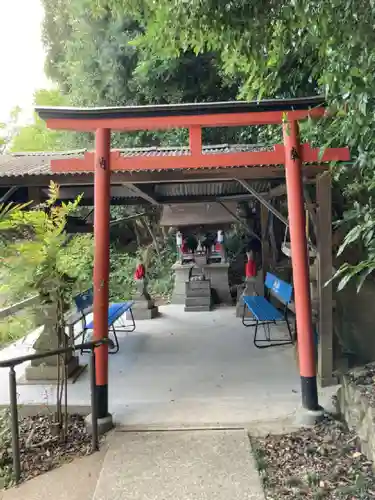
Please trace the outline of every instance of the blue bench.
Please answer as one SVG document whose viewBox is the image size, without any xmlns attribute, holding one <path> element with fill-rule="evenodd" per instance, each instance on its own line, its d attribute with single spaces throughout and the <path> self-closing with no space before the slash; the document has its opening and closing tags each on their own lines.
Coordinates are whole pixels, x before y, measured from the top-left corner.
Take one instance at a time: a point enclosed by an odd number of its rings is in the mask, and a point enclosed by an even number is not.
<svg viewBox="0 0 375 500">
<path fill-rule="evenodd" d="M 255 327 L 254 340 L 254 345 L 258 348 L 265 348 L 284 345 L 293 344 L 293 338 L 290 325 L 288 318 L 288 304 L 291 302 L 293 289 L 291 285 L 283 281 L 270 273 L 266 274 L 265 286 L 268 296 L 271 292 L 284 306 L 283 312 L 276 308 L 271 303 L 266 297 L 258 296 L 243 296 L 244 304 L 242 320 L 243 325 L 247 327 Z M 270 325 L 280 323 L 286 323 L 288 331 L 289 338 L 272 338 L 271 335 Z M 259 326 L 263 326 L 265 334 L 265 339 L 258 339 Z M 252 317 L 245 318 L 247 308 L 250 312 Z"/>
<path fill-rule="evenodd" d="M 134 302 L 115 303 L 109 304 L 108 315 L 108 331 L 112 331 L 114 339 L 114 348 L 109 350 L 110 355 L 119 352 L 119 344 L 117 334 L 117 332 L 125 332 L 129 333 L 134 331 L 136 327 L 134 317 L 132 311 L 132 307 Z M 89 331 L 92 334 L 94 326 L 94 320 L 87 322 L 87 315 L 92 311 L 93 305 L 93 290 L 90 289 L 74 297 L 74 300 L 77 310 L 80 314 L 83 322 L 83 329 L 80 335 L 82 335 L 82 342 L 89 341 L 87 338 Z M 124 316 L 126 312 L 130 313 L 131 324 L 126 324 L 125 321 Z M 120 324 L 114 325 L 118 320 Z"/>
</svg>

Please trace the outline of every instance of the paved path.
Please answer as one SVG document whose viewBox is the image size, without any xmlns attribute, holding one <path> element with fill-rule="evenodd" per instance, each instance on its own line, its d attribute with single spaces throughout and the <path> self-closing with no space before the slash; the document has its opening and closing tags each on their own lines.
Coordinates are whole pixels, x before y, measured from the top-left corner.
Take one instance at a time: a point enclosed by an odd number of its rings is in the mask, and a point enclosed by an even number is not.
<svg viewBox="0 0 375 500">
<path fill-rule="evenodd" d="M 244 430 L 236 431 L 190 431 L 131 433 L 117 433 L 116 441 L 107 454 L 93 499 L 98 500 L 263 500 L 264 496 L 251 451 L 248 435 Z"/>
<path fill-rule="evenodd" d="M 244 425 L 251 421 L 262 419 L 265 414 L 269 418 L 277 418 L 293 413 L 300 405 L 300 385 L 293 348 L 289 346 L 279 348 L 259 350 L 254 347 L 251 329 L 243 327 L 240 319 L 235 317 L 235 308 L 220 308 L 211 312 L 184 313 L 182 306 L 170 305 L 161 307 L 162 316 L 158 319 L 137 322 L 137 329 L 133 333 L 120 335 L 120 352 L 109 359 L 109 409 L 115 416 L 117 423 L 133 428 L 139 426 L 156 428 L 162 425 L 176 426 L 217 425 L 230 426 L 234 424 Z M 18 384 L 19 403 L 23 406 L 30 404 L 48 406 L 54 403 L 56 388 L 51 385 L 24 385 Z M 88 370 L 76 382 L 68 387 L 68 403 L 73 406 L 90 406 L 89 375 Z M 0 359 L 20 355 L 30 351 L 34 335 L 0 352 Z M 8 389 L 8 371 L 0 368 L 0 405 L 9 402 Z M 25 366 L 19 366 L 17 372 L 18 380 L 22 379 Z M 83 361 L 87 363 L 88 358 L 84 356 Z"/>
<path fill-rule="evenodd" d="M 253 346 L 253 329 L 243 327 L 240 318 L 235 317 L 235 307 L 220 308 L 210 312 L 184 313 L 183 306 L 175 305 L 160 306 L 162 314 L 158 319 L 137 322 L 137 328 L 133 333 L 120 335 L 120 352 L 109 358 L 109 411 L 114 414 L 116 423 L 130 430 L 155 430 L 168 428 L 205 427 L 247 427 L 253 422 L 278 419 L 293 415 L 301 405 L 300 382 L 294 348 L 289 346 L 258 350 Z M 22 411 L 29 410 L 28 405 L 52 406 L 56 399 L 56 385 L 19 385 L 17 389 Z M 73 411 L 80 407 L 81 411 L 90 410 L 89 374 L 87 369 L 77 382 L 68 386 L 68 401 Z M 29 352 L 37 334 L 33 334 L 0 352 L 0 360 Z M 8 404 L 8 370 L 0 368 L 0 404 Z M 18 379 L 22 378 L 26 366 L 19 366 L 17 370 Z M 282 329 L 272 327 L 276 334 L 283 335 Z M 88 359 L 85 355 L 82 361 L 87 363 Z"/>
<path fill-rule="evenodd" d="M 112 435 L 105 455 L 105 450 L 69 464 L 4 493 L 0 500 L 49 500 L 52 494 L 53 500 L 264 500 L 264 495 L 252 455 L 248 436 L 245 430 L 227 430 L 213 431 L 205 430 L 201 431 L 135 432 L 117 432 Z"/>
</svg>

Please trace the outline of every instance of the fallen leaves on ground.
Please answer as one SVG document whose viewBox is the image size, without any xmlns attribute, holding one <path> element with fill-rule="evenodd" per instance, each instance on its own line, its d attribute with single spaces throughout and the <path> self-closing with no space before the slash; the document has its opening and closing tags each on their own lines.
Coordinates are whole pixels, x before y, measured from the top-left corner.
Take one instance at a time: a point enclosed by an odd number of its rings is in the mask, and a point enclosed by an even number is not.
<svg viewBox="0 0 375 500">
<path fill-rule="evenodd" d="M 65 439 L 61 439 L 60 430 L 53 422 L 50 415 L 38 415 L 36 416 L 22 418 L 20 421 L 20 448 L 22 475 L 22 480 L 26 480 L 39 475 L 74 459 L 74 458 L 84 456 L 90 454 L 92 450 L 91 439 L 86 430 L 83 417 L 78 415 L 68 415 L 68 421 L 67 434 Z M 11 473 L 12 461 L 12 449 L 2 450 L 1 462 L 9 468 L 9 473 Z M 10 484 L 5 480 L 4 485 Z"/>
<path fill-rule="evenodd" d="M 326 500 L 366 500 L 375 499 L 375 478 L 371 463 L 361 452 L 356 435 L 347 429 L 346 424 L 326 416 L 322 422 L 311 428 L 304 428 L 292 433 L 283 435 L 270 435 L 263 438 L 251 438 L 255 457 L 265 490 L 267 500 L 301 499 Z"/>
</svg>

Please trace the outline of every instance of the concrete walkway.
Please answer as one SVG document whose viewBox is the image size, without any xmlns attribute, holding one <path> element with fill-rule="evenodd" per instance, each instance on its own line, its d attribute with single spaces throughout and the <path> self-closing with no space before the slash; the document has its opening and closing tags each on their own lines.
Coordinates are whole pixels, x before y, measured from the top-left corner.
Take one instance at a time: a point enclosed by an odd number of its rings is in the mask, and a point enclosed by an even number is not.
<svg viewBox="0 0 375 500">
<path fill-rule="evenodd" d="M 3 494 L 3 500 L 48 500 L 52 491 L 55 500 L 265 500 L 251 452 L 247 431 L 256 434 L 272 431 L 268 424 L 278 427 L 275 432 L 282 432 L 282 426 L 288 427 L 301 403 L 300 384 L 293 346 L 259 350 L 253 346 L 253 330 L 244 327 L 232 308 L 218 309 L 212 312 L 184 313 L 182 306 L 169 305 L 161 307 L 162 316 L 154 320 L 138 321 L 136 332 L 120 335 L 120 352 L 109 359 L 109 405 L 118 427 L 108 442 L 108 449 L 60 468 Z M 19 403 L 36 405 L 35 410 L 53 404 L 56 387 L 49 385 L 18 385 Z M 67 389 L 69 406 L 85 411 L 90 404 L 89 377 L 87 372 Z M 1 359 L 30 352 L 34 335 L 0 352 Z M 8 404 L 8 370 L 0 370 L 0 404 Z M 18 377 L 22 376 L 25 366 L 17 368 Z M 326 396 L 334 392 L 333 388 L 320 393 Z M 277 335 L 286 334 L 285 330 L 278 328 Z"/>
<path fill-rule="evenodd" d="M 162 315 L 155 320 L 139 321 L 134 333 L 120 335 L 120 353 L 109 357 L 109 408 L 118 424 L 130 429 L 155 429 L 195 427 L 245 427 L 255 421 L 279 419 L 292 415 L 301 406 L 300 383 L 294 349 L 290 346 L 259 350 L 253 346 L 253 329 L 243 327 L 240 319 L 235 317 L 235 307 L 220 308 L 210 312 L 184 313 L 183 306 L 169 305 L 160 307 Z M 19 404 L 50 406 L 55 402 L 55 387 L 51 385 L 18 385 Z M 71 407 L 85 411 L 90 406 L 89 375 L 87 371 L 76 382 L 68 387 L 68 401 Z M 30 352 L 35 334 L 0 352 L 1 359 Z M 0 404 L 8 404 L 8 371 L 0 368 Z M 18 378 L 22 377 L 26 366 L 16 368 Z M 285 334 L 285 329 L 272 327 L 279 336 Z M 88 362 L 87 357 L 83 357 L 82 362 Z"/>
<path fill-rule="evenodd" d="M 180 431 L 135 433 L 131 432 L 117 432 L 112 435 L 104 459 L 103 452 L 76 461 L 26 483 L 3 494 L 2 500 L 47 500 L 53 495 L 54 500 L 227 500 L 264 500 L 264 495 L 252 455 L 248 436 L 245 430 L 223 431 Z"/>
<path fill-rule="evenodd" d="M 116 442 L 107 453 L 93 499 L 98 500 L 248 500 L 262 500 L 264 497 L 259 478 L 252 456 L 248 437 L 246 431 L 200 431 L 137 433 L 127 433 L 117 434 Z"/>
</svg>

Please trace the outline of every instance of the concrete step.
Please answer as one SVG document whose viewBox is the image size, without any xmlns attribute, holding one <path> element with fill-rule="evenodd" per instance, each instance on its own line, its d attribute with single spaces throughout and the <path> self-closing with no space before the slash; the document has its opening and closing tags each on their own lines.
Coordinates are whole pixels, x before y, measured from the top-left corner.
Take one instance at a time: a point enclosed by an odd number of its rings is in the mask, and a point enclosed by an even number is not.
<svg viewBox="0 0 375 500">
<path fill-rule="evenodd" d="M 185 305 L 186 307 L 197 306 L 211 306 L 211 297 L 209 296 L 202 296 L 200 297 L 186 297 L 185 301 Z"/>
<path fill-rule="evenodd" d="M 211 309 L 211 307 L 209 306 L 185 306 L 184 311 L 187 312 L 195 312 L 210 311 Z"/>
<path fill-rule="evenodd" d="M 185 294 L 185 297 L 192 298 L 200 298 L 202 297 L 207 298 L 211 298 L 211 292 L 210 290 L 206 291 L 204 290 L 198 289 L 196 290 L 191 290 Z"/>
<path fill-rule="evenodd" d="M 115 441 L 106 455 L 94 495 L 92 500 L 192 500 L 264 500 L 264 494 L 252 455 L 249 439 L 245 430 L 226 430 L 214 431 L 197 431 L 149 432 L 117 432 Z"/>
<path fill-rule="evenodd" d="M 186 283 L 186 287 L 185 288 L 187 293 L 190 290 L 209 290 L 210 288 L 210 281 L 206 280 L 201 280 L 203 281 L 196 280 L 198 281 L 191 281 Z"/>
</svg>

